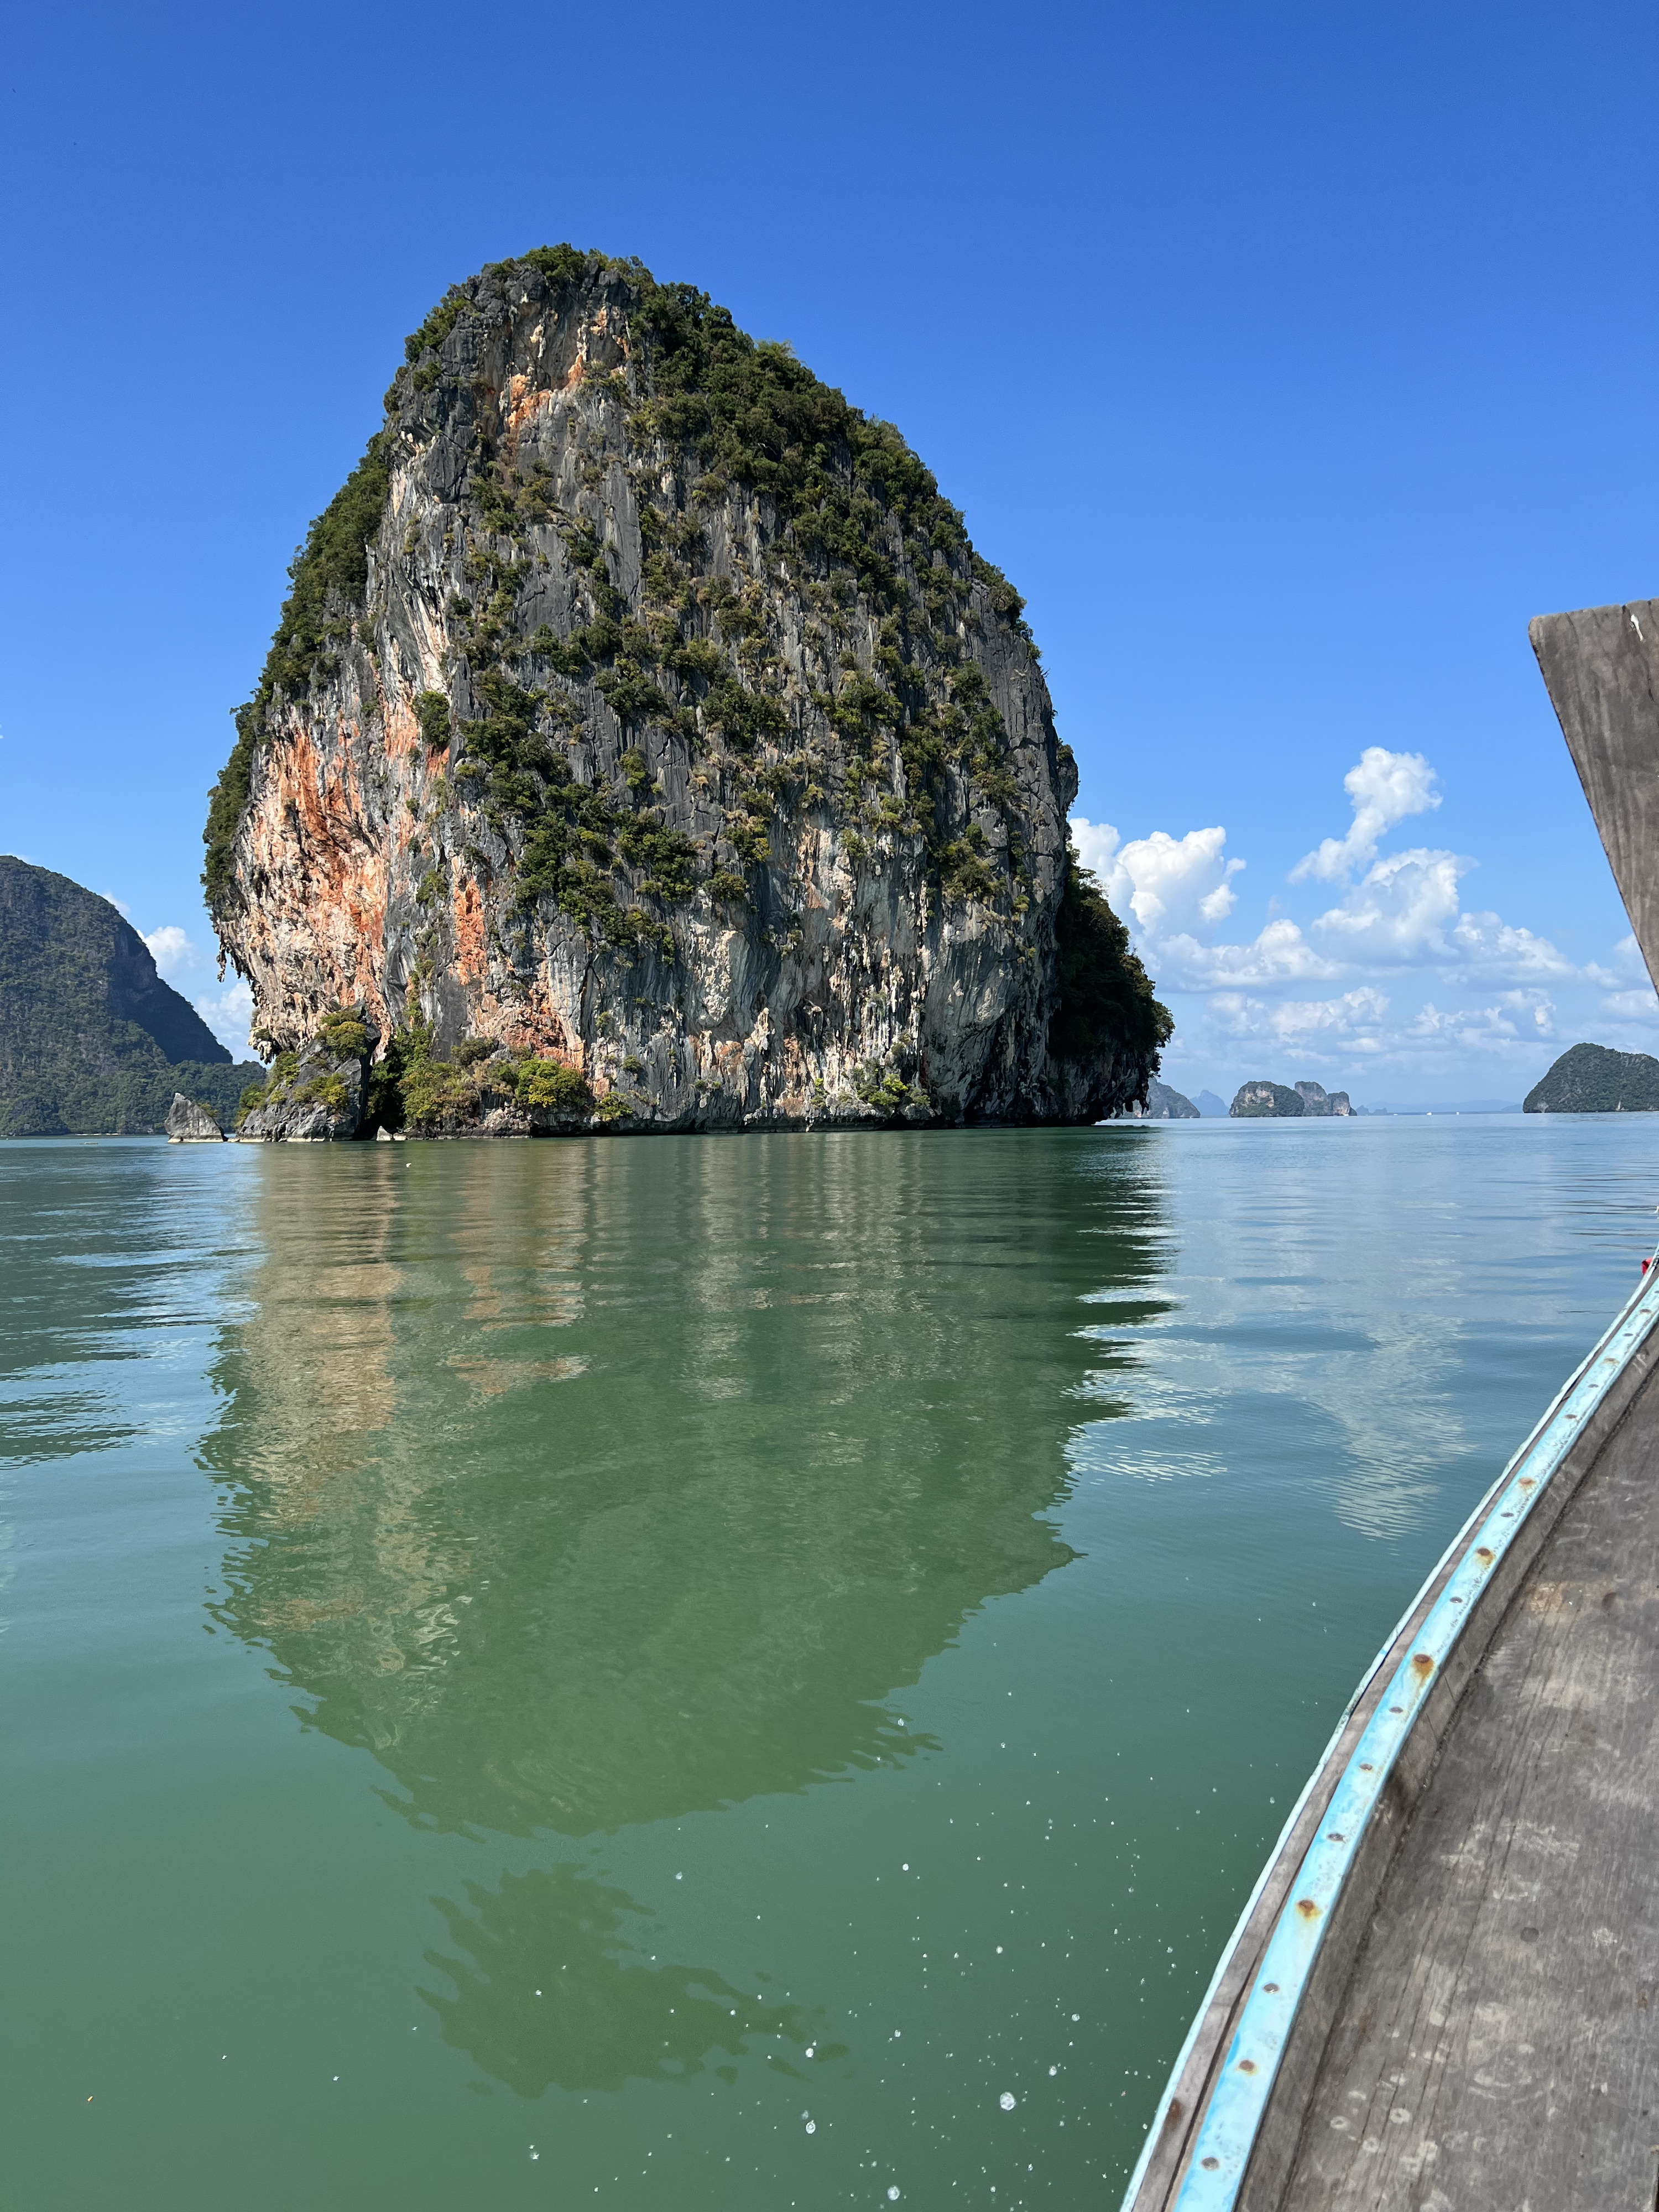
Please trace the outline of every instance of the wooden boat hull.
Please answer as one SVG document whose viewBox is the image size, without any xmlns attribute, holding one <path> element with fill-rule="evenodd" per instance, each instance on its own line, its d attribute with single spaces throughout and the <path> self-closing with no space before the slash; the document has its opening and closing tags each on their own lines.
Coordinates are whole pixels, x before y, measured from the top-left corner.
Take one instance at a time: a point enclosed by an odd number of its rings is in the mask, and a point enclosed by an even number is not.
<svg viewBox="0 0 1659 2212">
<path fill-rule="evenodd" d="M 1176 2067 L 1124 2202 L 1124 2212 L 1359 2212 L 1359 2208 L 1606 2212 L 1659 2201 L 1659 1267 L 1656 1267 L 1546 1415 L 1437 1567 L 1356 1692 L 1245 1909 Z M 1659 601 L 1536 621 L 1532 638 L 1650 974 L 1659 956 Z"/>
</svg>

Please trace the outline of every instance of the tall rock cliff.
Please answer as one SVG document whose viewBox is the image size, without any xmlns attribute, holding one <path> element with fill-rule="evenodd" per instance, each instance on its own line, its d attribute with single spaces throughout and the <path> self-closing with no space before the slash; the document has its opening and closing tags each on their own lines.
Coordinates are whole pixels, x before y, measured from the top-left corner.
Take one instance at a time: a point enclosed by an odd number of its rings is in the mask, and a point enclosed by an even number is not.
<svg viewBox="0 0 1659 2212">
<path fill-rule="evenodd" d="M 1077 787 L 1016 592 L 972 550 L 957 513 L 894 429 L 861 416 L 777 344 L 756 344 L 696 290 L 655 283 L 641 265 L 557 246 L 490 267 L 451 292 L 411 337 L 366 456 L 308 536 L 264 672 L 211 800 L 205 885 L 224 951 L 251 984 L 270 1046 L 295 1052 L 342 1006 L 357 1010 L 394 1064 L 421 1067 L 421 1115 L 451 1127 L 513 1127 L 532 1060 L 570 1070 L 572 1098 L 632 1127 L 690 1127 L 865 1119 L 1090 1121 L 1143 1095 L 1169 1024 L 1118 921 L 1068 852 L 1065 815 Z"/>
</svg>

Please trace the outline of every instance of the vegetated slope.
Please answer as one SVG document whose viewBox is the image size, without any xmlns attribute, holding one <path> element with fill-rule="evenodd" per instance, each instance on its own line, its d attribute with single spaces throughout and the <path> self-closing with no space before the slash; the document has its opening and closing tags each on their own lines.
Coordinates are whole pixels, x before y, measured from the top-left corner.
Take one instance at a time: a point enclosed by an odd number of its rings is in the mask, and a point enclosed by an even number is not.
<svg viewBox="0 0 1659 2212">
<path fill-rule="evenodd" d="M 211 800 L 204 880 L 217 927 L 273 1046 L 299 1049 L 332 1010 L 356 1005 L 444 1126 L 512 1125 L 531 1060 L 564 1064 L 613 1123 L 673 1128 L 872 1118 L 1091 1120 L 1142 1095 L 1170 1024 L 1115 915 L 1068 852 L 1065 815 L 1077 789 L 1017 592 L 970 545 L 960 516 L 894 428 L 863 416 L 777 344 L 757 344 L 690 286 L 658 284 L 641 265 L 558 246 L 490 267 L 451 292 L 408 342 L 380 433 L 305 543 L 270 656 Z"/>
<path fill-rule="evenodd" d="M 0 856 L 0 1136 L 160 1133 L 175 1090 L 205 1103 L 225 1121 L 249 1079 L 264 1076 L 256 1063 L 237 1066 L 186 1000 L 160 978 L 147 945 L 110 902 L 61 875 L 10 856 Z"/>
<path fill-rule="evenodd" d="M 1583 1042 L 1560 1056 L 1523 1100 L 1523 1111 L 1530 1113 L 1577 1113 L 1659 1111 L 1659 1060 L 1640 1053 L 1626 1053 Z"/>
</svg>

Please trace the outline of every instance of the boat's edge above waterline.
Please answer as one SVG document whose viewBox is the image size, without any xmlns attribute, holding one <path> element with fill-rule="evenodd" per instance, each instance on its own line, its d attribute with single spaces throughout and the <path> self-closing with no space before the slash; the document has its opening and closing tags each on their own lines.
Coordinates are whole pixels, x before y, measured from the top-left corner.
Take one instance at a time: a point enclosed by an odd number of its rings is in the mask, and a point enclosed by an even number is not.
<svg viewBox="0 0 1659 2212">
<path fill-rule="evenodd" d="M 1659 1267 L 1655 1267 L 1557 1398 L 1447 1551 L 1368 1671 L 1297 1806 L 1244 1910 L 1176 2065 L 1123 2202 L 1123 2212 L 1222 2212 L 1245 2199 L 1256 2209 L 1276 2205 L 1289 2173 L 1325 2044 L 1404 1829 L 1431 1777 L 1465 1692 L 1521 1585 L 1567 1505 L 1647 1379 L 1659 1341 Z"/>
<path fill-rule="evenodd" d="M 1242 2203 L 1271 2212 L 1287 2184 L 1322 2055 L 1406 1826 L 1425 1791 L 1464 1695 L 1526 1576 L 1649 1375 L 1659 1310 L 1657 1266 L 1553 1405 L 1449 1549 L 1368 1672 L 1291 1815 L 1230 1942 L 1176 2063 L 1124 2200 L 1124 2212 L 1224 2212 Z M 1659 975 L 1659 601 L 1645 600 L 1543 617 L 1530 623 L 1529 636 L 1650 975 Z"/>
</svg>

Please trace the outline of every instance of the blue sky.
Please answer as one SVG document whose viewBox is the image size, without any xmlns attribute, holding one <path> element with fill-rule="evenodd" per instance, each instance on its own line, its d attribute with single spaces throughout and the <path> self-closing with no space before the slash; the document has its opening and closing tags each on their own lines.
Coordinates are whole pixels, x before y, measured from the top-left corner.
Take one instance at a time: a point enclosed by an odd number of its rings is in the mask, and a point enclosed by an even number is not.
<svg viewBox="0 0 1659 2212">
<path fill-rule="evenodd" d="M 216 997 L 198 884 L 203 805 L 276 618 L 290 552 L 373 432 L 403 337 L 451 282 L 489 259 L 565 237 L 694 281 L 907 435 L 1023 592 L 1084 782 L 1076 811 L 1179 1020 L 1165 1073 L 1186 1088 L 1313 1076 L 1364 1099 L 1516 1097 L 1577 1036 L 1659 1049 L 1659 1016 L 1526 642 L 1530 615 L 1656 591 L 1653 115 L 1659 21 L 1650 5 L 1200 5 L 519 8 L 507 15 L 302 2 L 280 9 L 82 8 L 15 18 L 0 73 L 5 531 L 0 539 L 0 843 L 119 898 L 190 996 Z M 1327 840 L 1343 851 L 1291 880 Z"/>
</svg>

